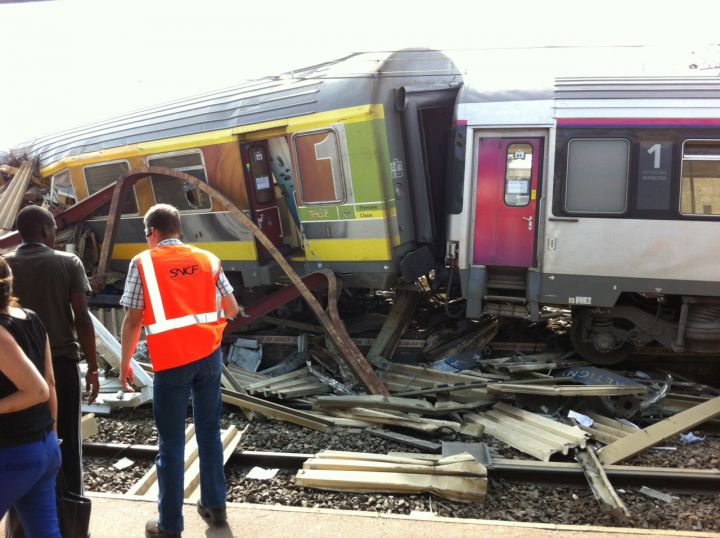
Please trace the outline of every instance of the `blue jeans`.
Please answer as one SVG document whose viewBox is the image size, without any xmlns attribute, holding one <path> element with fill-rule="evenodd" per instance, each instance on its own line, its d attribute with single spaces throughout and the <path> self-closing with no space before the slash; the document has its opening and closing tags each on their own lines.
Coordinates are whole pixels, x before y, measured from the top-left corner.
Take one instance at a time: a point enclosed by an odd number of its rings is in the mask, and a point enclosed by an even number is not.
<svg viewBox="0 0 720 538">
<path fill-rule="evenodd" d="M 226 485 L 223 460 L 223 448 L 220 435 L 220 422 L 221 406 L 220 381 L 223 364 L 220 348 L 205 358 L 189 364 L 155 373 L 153 384 L 153 412 L 159 436 L 159 451 L 156 461 L 159 491 L 159 528 L 166 533 L 180 533 L 184 527 L 182 511 L 184 496 L 184 471 L 185 421 L 189 396 L 192 395 L 193 412 L 200 464 L 201 503 L 208 508 L 225 508 Z"/>
<path fill-rule="evenodd" d="M 10 506 L 14 505 L 28 538 L 60 538 L 56 499 L 56 477 L 61 464 L 60 450 L 57 435 L 51 431 L 43 439 L 13 447 L 0 448 L 0 519 L 4 516 Z"/>
</svg>

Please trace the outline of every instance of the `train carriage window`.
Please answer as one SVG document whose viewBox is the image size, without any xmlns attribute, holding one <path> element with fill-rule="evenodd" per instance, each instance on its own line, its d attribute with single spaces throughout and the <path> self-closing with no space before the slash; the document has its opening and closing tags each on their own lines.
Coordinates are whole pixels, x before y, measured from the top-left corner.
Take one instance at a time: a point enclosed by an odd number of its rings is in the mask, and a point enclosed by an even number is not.
<svg viewBox="0 0 720 538">
<path fill-rule="evenodd" d="M 293 140 L 299 171 L 299 183 L 302 201 L 308 204 L 329 203 L 343 202 L 345 195 L 341 155 L 337 134 L 332 129 L 295 135 Z"/>
<path fill-rule="evenodd" d="M 686 141 L 683 148 L 680 206 L 681 213 L 688 215 L 720 215 L 720 141 L 703 141 Z"/>
<path fill-rule="evenodd" d="M 565 209 L 571 213 L 597 213 L 614 214 L 623 213 L 627 208 L 628 173 L 629 167 L 629 141 L 624 139 L 574 139 L 569 142 L 568 149 L 567 179 L 565 197 Z"/>
<path fill-rule="evenodd" d="M 64 209 L 75 204 L 77 199 L 69 171 L 66 169 L 53 175 L 51 179 L 50 198 L 50 203 L 53 208 L 59 208 Z"/>
<path fill-rule="evenodd" d="M 521 144 L 510 144 L 507 149 L 506 160 L 505 187 L 505 193 L 504 197 L 506 205 L 516 207 L 528 206 L 530 199 L 531 185 L 532 179 L 533 149 L 530 144 L 523 143 Z"/>
<path fill-rule="evenodd" d="M 152 186 L 156 203 L 169 203 L 181 211 L 206 210 L 211 208 L 211 200 L 208 194 L 189 183 L 166 177 L 151 176 Z M 206 171 L 202 158 L 202 154 L 198 149 L 190 152 L 149 156 L 147 160 L 148 166 L 171 168 L 192 176 L 203 182 L 208 183 Z"/>
<path fill-rule="evenodd" d="M 120 177 L 128 173 L 131 169 L 127 161 L 119 161 L 118 162 L 106 163 L 86 166 L 83 171 L 86 182 L 89 196 L 94 194 L 110 184 L 114 184 Z M 138 208 L 134 187 L 132 192 L 128 193 L 122 208 L 122 214 L 138 214 Z M 109 212 L 110 202 L 107 202 L 91 214 L 94 216 L 107 216 Z"/>
</svg>

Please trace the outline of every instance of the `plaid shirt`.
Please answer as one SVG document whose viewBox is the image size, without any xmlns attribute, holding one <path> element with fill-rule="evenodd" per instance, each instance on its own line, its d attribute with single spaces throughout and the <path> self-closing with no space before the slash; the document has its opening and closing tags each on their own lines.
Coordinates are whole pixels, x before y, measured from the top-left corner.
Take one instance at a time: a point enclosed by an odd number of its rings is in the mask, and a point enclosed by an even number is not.
<svg viewBox="0 0 720 538">
<path fill-rule="evenodd" d="M 120 304 L 128 308 L 144 309 L 145 305 L 142 280 L 141 279 L 137 260 L 133 259 L 130 263 L 123 294 L 120 300 Z M 216 285 L 222 296 L 230 295 L 233 291 L 233 288 L 221 268 Z M 169 238 L 158 243 L 157 247 L 168 245 L 179 245 L 183 244 L 179 239 Z"/>
</svg>

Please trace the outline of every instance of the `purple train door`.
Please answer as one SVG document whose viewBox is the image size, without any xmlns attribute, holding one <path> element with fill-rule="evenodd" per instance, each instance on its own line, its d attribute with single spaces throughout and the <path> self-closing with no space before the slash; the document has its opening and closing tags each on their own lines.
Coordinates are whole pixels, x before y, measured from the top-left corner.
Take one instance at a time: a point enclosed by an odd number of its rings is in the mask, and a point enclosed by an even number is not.
<svg viewBox="0 0 720 538">
<path fill-rule="evenodd" d="M 264 234 L 279 248 L 283 246 L 283 236 L 278 205 L 276 199 L 267 148 L 267 144 L 264 140 L 258 142 L 241 144 L 241 151 L 244 164 L 252 219 Z M 259 256 L 262 261 L 270 258 L 270 254 L 262 244 L 256 240 Z"/>
<path fill-rule="evenodd" d="M 535 263 L 535 243 L 537 224 L 537 193 L 542 160 L 543 139 L 534 137 L 526 138 L 492 138 L 479 138 L 477 156 L 478 167 L 477 178 L 473 253 L 473 264 L 512 267 L 533 267 Z"/>
</svg>

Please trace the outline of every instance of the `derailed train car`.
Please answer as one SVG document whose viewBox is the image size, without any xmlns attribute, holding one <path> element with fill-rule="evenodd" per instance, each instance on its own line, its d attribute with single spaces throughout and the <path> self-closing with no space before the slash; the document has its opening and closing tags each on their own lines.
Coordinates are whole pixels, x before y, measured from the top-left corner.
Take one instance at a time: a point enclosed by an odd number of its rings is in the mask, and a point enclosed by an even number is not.
<svg viewBox="0 0 720 538">
<path fill-rule="evenodd" d="M 240 87 L 173 103 L 35 141 L 28 153 L 39 156 L 42 175 L 52 177 L 52 200 L 61 205 L 88 197 L 135 168 L 158 166 L 184 171 L 218 189 L 247 214 L 302 275 L 326 267 L 343 276 L 345 285 L 387 289 L 403 271 L 411 280 L 433 269 L 434 260 L 427 245 L 437 242 L 437 228 L 443 226 L 442 202 L 445 153 L 456 94 L 462 78 L 450 60 L 434 51 L 405 51 L 392 54 L 360 54 L 277 77 L 254 81 Z M 151 177 L 137 183 L 125 206 L 112 256 L 114 268 L 124 271 L 130 258 L 145 248 L 141 215 L 154 203 L 168 202 L 182 210 L 184 238 L 221 256 L 226 270 L 241 275 L 244 287 L 274 284 L 281 273 L 251 233 L 201 191 L 167 178 Z M 86 222 L 100 239 L 107 221 L 108 204 Z"/>
<path fill-rule="evenodd" d="M 572 307 L 574 345 L 587 359 L 606 364 L 621 360 L 636 346 L 657 343 L 676 350 L 717 352 L 720 341 L 720 83 L 715 77 L 668 77 L 562 78 L 553 83 L 553 75 L 573 72 L 561 57 L 545 64 L 523 54 L 481 62 L 469 71 L 437 51 L 415 50 L 381 54 L 362 54 L 224 91 L 147 110 L 35 141 L 28 152 L 39 157 L 42 174 L 52 178 L 51 200 L 60 206 L 91 195 L 136 167 L 159 166 L 181 170 L 217 188 L 248 214 L 301 275 L 326 267 L 340 275 L 346 286 L 386 289 L 434 272 L 438 282 L 454 281 L 441 275 L 458 275 L 468 317 L 499 316 L 539 321 L 556 313 L 552 307 Z M 115 268 L 124 270 L 130 258 L 145 247 L 141 215 L 155 202 L 169 202 L 182 209 L 184 238 L 218 254 L 246 288 L 277 283 L 281 271 L 247 229 L 200 191 L 166 178 L 150 177 L 137 183 L 125 206 L 113 255 Z M 107 219 L 107 206 L 85 223 L 101 238 Z M 543 75 L 538 83 L 529 75 L 530 66 Z"/>
</svg>

